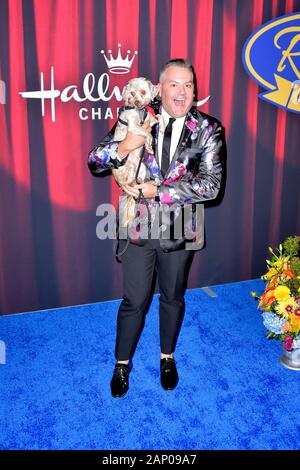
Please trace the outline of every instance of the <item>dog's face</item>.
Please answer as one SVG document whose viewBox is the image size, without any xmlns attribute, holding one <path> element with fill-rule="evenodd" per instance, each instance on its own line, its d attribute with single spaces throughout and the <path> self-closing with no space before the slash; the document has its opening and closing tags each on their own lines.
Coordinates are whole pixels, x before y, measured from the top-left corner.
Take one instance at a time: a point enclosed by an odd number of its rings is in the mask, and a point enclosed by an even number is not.
<svg viewBox="0 0 300 470">
<path fill-rule="evenodd" d="M 143 108 L 149 104 L 155 97 L 157 95 L 158 91 L 157 87 L 153 85 L 150 81 L 142 77 L 138 78 L 131 79 L 125 87 L 122 96 L 127 106 L 132 106 L 136 108 Z"/>
</svg>

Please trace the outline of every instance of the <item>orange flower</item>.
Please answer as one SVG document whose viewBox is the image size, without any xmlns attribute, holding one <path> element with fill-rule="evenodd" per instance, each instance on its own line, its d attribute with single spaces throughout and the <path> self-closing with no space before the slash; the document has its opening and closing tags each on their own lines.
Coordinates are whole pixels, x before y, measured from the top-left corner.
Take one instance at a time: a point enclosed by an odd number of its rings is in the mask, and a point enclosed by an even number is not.
<svg viewBox="0 0 300 470">
<path fill-rule="evenodd" d="M 296 333 L 300 331 L 300 317 L 293 314 L 290 318 L 291 331 Z"/>
<path fill-rule="evenodd" d="M 289 269 L 285 269 L 283 272 L 283 274 L 286 278 L 291 279 L 295 277 L 295 276 L 291 270 Z"/>
<path fill-rule="evenodd" d="M 274 288 L 278 285 L 280 276 L 280 274 L 277 274 L 268 285 L 269 285 L 270 288 Z"/>
<path fill-rule="evenodd" d="M 292 328 L 289 322 L 286 322 L 282 327 L 283 332 L 286 332 L 284 333 L 292 331 Z"/>
<path fill-rule="evenodd" d="M 261 298 L 261 302 L 265 305 L 269 305 L 273 303 L 276 300 L 274 294 L 274 289 L 270 288 L 271 289 L 267 289 L 262 295 Z"/>
</svg>

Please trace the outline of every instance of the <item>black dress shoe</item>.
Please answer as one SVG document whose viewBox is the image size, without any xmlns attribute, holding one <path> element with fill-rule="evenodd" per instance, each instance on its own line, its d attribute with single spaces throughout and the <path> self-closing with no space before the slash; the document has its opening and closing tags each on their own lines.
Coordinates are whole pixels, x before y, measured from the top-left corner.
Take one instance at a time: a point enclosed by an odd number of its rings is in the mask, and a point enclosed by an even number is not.
<svg viewBox="0 0 300 470">
<path fill-rule="evenodd" d="M 129 374 L 132 368 L 132 363 L 130 360 L 129 364 L 116 363 L 113 374 L 111 382 L 111 392 L 113 397 L 118 398 L 124 396 L 127 392 L 129 388 Z"/>
<path fill-rule="evenodd" d="M 175 389 L 177 385 L 179 380 L 175 361 L 173 358 L 165 358 L 160 360 L 160 368 L 161 384 L 164 389 L 168 391 L 171 390 Z"/>
</svg>

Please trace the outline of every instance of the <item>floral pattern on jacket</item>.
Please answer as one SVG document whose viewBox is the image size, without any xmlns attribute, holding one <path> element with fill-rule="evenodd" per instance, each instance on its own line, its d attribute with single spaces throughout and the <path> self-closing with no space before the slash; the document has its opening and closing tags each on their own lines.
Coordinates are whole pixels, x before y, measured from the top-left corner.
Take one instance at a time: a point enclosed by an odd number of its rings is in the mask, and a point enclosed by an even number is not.
<svg viewBox="0 0 300 470">
<path fill-rule="evenodd" d="M 159 186 L 158 192 L 161 204 L 185 206 L 187 204 L 203 203 L 216 197 L 220 189 L 222 173 L 222 165 L 220 153 L 224 143 L 224 134 L 222 124 L 216 119 L 199 111 L 193 107 L 187 114 L 178 145 L 164 179 L 161 174 L 158 162 L 157 150 L 158 134 L 158 125 L 153 126 L 152 130 L 154 155 L 149 154 L 145 151 L 143 157 L 143 162 L 147 168 L 145 181 L 155 180 Z M 88 165 L 93 175 L 98 176 L 105 170 L 119 167 L 125 163 L 126 159 L 121 161 L 116 157 L 117 143 L 113 141 L 114 129 L 102 140 L 102 142 L 91 151 L 88 158 Z"/>
<path fill-rule="evenodd" d="M 224 143 L 223 128 L 219 122 L 208 117 L 200 122 L 196 123 L 193 114 L 190 118 L 189 112 L 185 125 L 180 143 L 175 154 L 176 160 L 172 162 L 168 172 L 160 187 L 160 196 L 161 202 L 167 204 L 178 203 L 182 204 L 202 202 L 213 199 L 217 196 L 220 188 L 222 171 L 222 165 L 220 159 L 220 151 Z"/>
</svg>

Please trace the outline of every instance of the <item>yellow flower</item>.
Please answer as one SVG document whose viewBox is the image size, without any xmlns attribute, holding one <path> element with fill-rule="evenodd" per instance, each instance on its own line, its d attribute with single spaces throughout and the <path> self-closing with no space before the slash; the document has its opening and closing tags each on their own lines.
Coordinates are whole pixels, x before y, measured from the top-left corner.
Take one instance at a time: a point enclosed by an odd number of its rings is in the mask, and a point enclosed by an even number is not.
<svg viewBox="0 0 300 470">
<path fill-rule="evenodd" d="M 288 299 L 281 301 L 280 301 L 276 307 L 276 312 L 280 315 L 286 318 L 289 318 L 292 313 L 293 315 L 294 310 L 297 308 L 297 304 L 293 297 L 289 297 Z"/>
<path fill-rule="evenodd" d="M 277 270 L 275 268 L 271 268 L 263 277 L 266 279 L 270 279 L 276 275 L 277 274 Z"/>
<path fill-rule="evenodd" d="M 279 270 L 283 268 L 284 260 L 285 259 L 280 258 L 282 259 L 278 259 L 275 263 L 274 261 L 273 265 L 274 266 Z"/>
<path fill-rule="evenodd" d="M 289 298 L 290 294 L 291 293 L 289 288 L 285 286 L 277 286 L 274 291 L 274 295 L 276 299 L 276 300 L 281 301 L 286 300 Z"/>
</svg>

